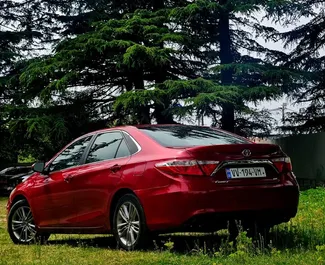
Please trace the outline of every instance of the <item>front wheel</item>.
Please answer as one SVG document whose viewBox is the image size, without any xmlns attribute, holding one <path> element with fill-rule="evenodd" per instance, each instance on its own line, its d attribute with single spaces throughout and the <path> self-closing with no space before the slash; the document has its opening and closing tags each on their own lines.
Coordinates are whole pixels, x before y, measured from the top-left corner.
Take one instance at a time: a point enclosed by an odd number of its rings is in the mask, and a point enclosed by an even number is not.
<svg viewBox="0 0 325 265">
<path fill-rule="evenodd" d="M 8 218 L 8 230 L 10 237 L 15 244 L 28 244 L 37 242 L 40 243 L 45 243 L 51 234 L 42 234 L 37 232 L 32 212 L 30 207 L 26 200 L 20 200 L 13 205 L 9 213 Z"/>
<path fill-rule="evenodd" d="M 131 250 L 140 248 L 145 247 L 149 239 L 148 235 L 149 235 L 145 220 L 145 217 L 143 209 L 138 199 L 135 195 L 131 194 L 127 194 L 120 198 L 115 208 L 113 219 L 113 233 L 118 245 L 119 246 L 126 250 Z"/>
</svg>

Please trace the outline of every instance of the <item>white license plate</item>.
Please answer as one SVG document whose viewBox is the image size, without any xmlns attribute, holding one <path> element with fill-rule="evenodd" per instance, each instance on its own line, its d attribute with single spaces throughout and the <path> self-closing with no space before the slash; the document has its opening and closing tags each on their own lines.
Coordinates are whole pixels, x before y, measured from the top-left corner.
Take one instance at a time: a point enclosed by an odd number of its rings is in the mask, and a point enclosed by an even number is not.
<svg viewBox="0 0 325 265">
<path fill-rule="evenodd" d="M 232 179 L 249 178 L 262 178 L 266 177 L 266 173 L 265 168 L 261 167 L 256 167 L 252 168 L 227 168 L 226 170 L 226 174 L 228 179 Z"/>
</svg>

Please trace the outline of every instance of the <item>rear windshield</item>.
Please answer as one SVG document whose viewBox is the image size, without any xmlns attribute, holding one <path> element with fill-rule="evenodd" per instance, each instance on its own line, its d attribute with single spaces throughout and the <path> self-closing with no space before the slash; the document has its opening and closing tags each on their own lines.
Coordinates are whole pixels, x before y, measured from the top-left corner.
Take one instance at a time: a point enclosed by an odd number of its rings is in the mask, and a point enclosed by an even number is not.
<svg viewBox="0 0 325 265">
<path fill-rule="evenodd" d="M 251 142 L 246 140 L 239 137 L 234 136 L 225 132 L 220 131 L 209 128 L 194 126 L 153 126 L 149 127 L 139 128 L 140 130 L 163 146 L 168 147 L 185 147 L 202 146 L 215 145 L 238 144 L 246 144 Z"/>
</svg>

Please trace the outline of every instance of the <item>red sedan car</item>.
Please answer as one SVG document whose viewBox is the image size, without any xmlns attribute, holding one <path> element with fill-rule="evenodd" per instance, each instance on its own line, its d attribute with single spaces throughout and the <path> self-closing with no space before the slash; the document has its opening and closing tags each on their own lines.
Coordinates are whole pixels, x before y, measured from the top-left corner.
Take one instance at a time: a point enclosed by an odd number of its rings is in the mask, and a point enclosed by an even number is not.
<svg viewBox="0 0 325 265">
<path fill-rule="evenodd" d="M 29 243 L 37 240 L 45 240 L 53 233 L 113 233 L 119 246 L 125 249 L 139 248 L 148 241 L 149 234 L 182 231 L 213 231 L 226 228 L 228 220 L 241 220 L 246 224 L 257 223 L 265 228 L 288 221 L 296 215 L 299 198 L 299 188 L 293 172 L 290 160 L 277 145 L 267 144 L 255 144 L 243 138 L 223 131 L 205 127 L 178 125 L 148 125 L 135 127 L 121 127 L 94 132 L 78 138 L 67 146 L 47 163 L 35 163 L 34 168 L 35 173 L 22 183 L 11 193 L 7 206 L 8 231 L 13 242 L 20 244 Z"/>
</svg>

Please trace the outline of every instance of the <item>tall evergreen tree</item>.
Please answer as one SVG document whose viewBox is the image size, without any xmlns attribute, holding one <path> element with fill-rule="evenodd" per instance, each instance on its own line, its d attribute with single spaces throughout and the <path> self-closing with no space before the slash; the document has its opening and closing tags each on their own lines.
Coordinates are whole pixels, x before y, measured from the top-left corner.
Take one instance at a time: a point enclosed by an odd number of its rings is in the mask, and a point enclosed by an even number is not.
<svg viewBox="0 0 325 265">
<path fill-rule="evenodd" d="M 0 167 L 5 163 L 17 161 L 17 153 L 14 139 L 10 135 L 7 124 L 8 120 L 8 113 L 5 111 L 7 106 L 11 104 L 15 92 L 10 85 L 10 80 L 16 69 L 16 63 L 21 59 L 24 52 L 26 53 L 29 51 L 29 47 L 34 37 L 39 37 L 39 34 L 32 28 L 33 18 L 29 11 L 24 9 L 26 6 L 26 1 L 19 1 L 5 0 L 0 2 L 0 144 L 2 148 L 0 150 Z"/>
<path fill-rule="evenodd" d="M 293 47 L 291 52 L 288 56 L 284 58 L 285 64 L 287 66 L 302 70 L 310 80 L 306 85 L 301 87 L 293 96 L 297 104 L 302 103 L 308 106 L 297 113 L 292 113 L 287 117 L 291 125 L 282 128 L 296 133 L 313 133 L 325 130 L 325 56 L 324 52 L 325 44 L 325 1 L 306 0 L 304 1 L 291 1 L 288 5 L 284 7 L 284 12 L 291 10 L 294 6 L 296 11 L 294 15 L 307 18 L 308 22 L 289 31 L 279 35 L 284 42 L 286 47 Z"/>
<path fill-rule="evenodd" d="M 68 14 L 75 12 L 69 1 L 61 0 L 37 0 L 33 1 L 25 0 L 4 0 L 0 2 L 0 131 L 1 135 L 0 140 L 2 147 L 0 151 L 0 159 L 1 163 L 8 161 L 16 162 L 18 153 L 26 146 L 30 150 L 32 146 L 39 147 L 49 142 L 50 135 L 44 136 L 48 128 L 38 125 L 32 121 L 40 121 L 45 113 L 42 109 L 32 108 L 34 97 L 33 88 L 25 93 L 20 87 L 19 77 L 24 70 L 33 60 L 33 57 L 40 51 L 48 48 L 43 44 L 55 42 L 54 37 L 58 34 L 64 25 L 58 19 L 58 12 L 62 12 Z M 36 142 L 41 137 L 31 137 L 31 133 L 26 133 L 26 131 L 34 131 L 37 127 L 39 136 L 43 135 L 43 141 Z M 19 130 L 16 124 L 25 121 L 25 127 L 20 126 Z M 44 124 L 48 119 L 49 117 L 44 118 Z"/>
<path fill-rule="evenodd" d="M 69 39 L 58 45 L 54 57 L 32 64 L 26 72 L 22 75 L 21 79 L 27 88 L 32 87 L 42 93 L 46 100 L 50 99 L 51 93 L 64 90 L 69 87 L 76 87 L 87 86 L 87 94 L 92 90 L 98 90 L 96 102 L 108 103 L 124 92 L 131 92 L 121 96 L 120 100 L 116 102 L 116 108 L 120 108 L 134 101 L 132 108 L 124 109 L 125 114 L 136 113 L 135 122 L 149 123 L 151 119 L 149 102 L 155 99 L 153 104 L 164 105 L 163 92 L 159 90 L 146 90 L 156 83 L 171 79 L 177 79 L 181 74 L 185 77 L 193 77 L 205 65 L 186 56 L 181 47 L 185 46 L 187 50 L 195 48 L 191 38 L 181 33 L 176 33 L 165 25 L 168 21 L 169 10 L 161 10 L 156 12 L 142 10 L 118 20 L 115 19 L 97 23 L 92 31 L 80 35 L 74 39 Z M 165 119 L 166 115 L 162 116 L 161 112 L 157 111 L 154 115 L 157 120 Z M 120 104 L 127 95 L 132 97 Z M 139 100 L 133 100 L 133 96 L 138 96 Z M 166 42 L 170 47 L 164 46 Z M 182 58 L 186 57 L 187 61 Z"/>
<path fill-rule="evenodd" d="M 205 77 L 227 90 L 228 97 L 222 99 L 218 98 L 218 91 L 207 91 L 203 94 L 192 95 L 192 106 L 202 115 L 210 116 L 214 119 L 221 116 L 220 125 L 224 130 L 241 132 L 241 128 L 236 129 L 236 125 L 244 123 L 236 121 L 235 113 L 242 120 L 241 112 L 246 111 L 248 102 L 257 102 L 274 99 L 280 96 L 283 92 L 296 89 L 296 73 L 274 64 L 277 57 L 284 55 L 280 52 L 266 48 L 256 41 L 257 37 L 263 37 L 267 40 L 277 32 L 274 28 L 263 25 L 253 17 L 260 12 L 270 12 L 270 17 L 275 12 L 280 12 L 273 1 L 245 1 L 231 0 L 209 1 L 200 0 L 181 8 L 177 8 L 174 13 L 179 20 L 182 30 L 189 34 L 199 35 L 204 41 L 204 48 L 208 51 L 217 50 L 217 54 L 210 54 L 205 59 L 209 64 L 215 66 L 210 68 Z"/>
<path fill-rule="evenodd" d="M 123 12 L 117 12 L 116 18 L 91 26 L 82 34 L 73 39 L 68 38 L 57 47 L 54 57 L 32 65 L 22 77 L 23 85 L 37 87 L 43 94 L 49 96 L 51 91 L 63 91 L 70 86 L 107 86 L 105 101 L 109 102 L 121 94 L 115 103 L 115 109 L 127 116 L 131 113 L 136 113 L 135 122 L 146 123 L 151 122 L 153 116 L 158 123 L 173 122 L 173 114 L 184 115 L 196 113 L 215 117 L 220 113 L 222 128 L 233 132 L 235 128 L 235 111 L 239 112 L 246 107 L 246 102 L 276 98 L 292 80 L 288 73 L 282 69 L 272 65 L 272 60 L 279 53 L 261 46 L 254 38 L 253 34 L 260 36 L 276 33 L 274 29 L 262 26 L 259 22 L 253 19 L 253 13 L 267 7 L 267 2 L 245 1 L 245 3 L 233 0 L 221 1 L 198 0 L 178 6 L 170 2 L 161 2 L 159 6 L 143 3 L 135 7 L 151 9 L 152 11 L 138 11 L 133 14 L 118 18 Z M 127 2 L 116 10 L 133 11 Z M 209 65 L 218 65 L 211 71 L 207 71 Z M 158 11 L 154 11 L 163 7 L 168 8 Z M 264 54 L 262 59 L 256 54 Z M 251 32 L 246 31 L 244 27 L 249 28 Z M 246 49 L 246 54 L 240 53 Z M 249 52 L 256 56 L 247 54 Z"/>
<path fill-rule="evenodd" d="M 247 135 L 269 131 L 269 126 L 261 122 L 261 115 L 247 110 L 247 102 L 257 102 L 261 100 L 275 98 L 288 88 L 292 80 L 290 73 L 272 65 L 273 59 L 279 53 L 264 48 L 255 41 L 252 33 L 246 32 L 245 26 L 259 36 L 274 34 L 274 29 L 261 26 L 253 18 L 253 12 L 268 7 L 269 1 L 221 1 L 217 2 L 208 0 L 188 1 L 120 1 L 106 0 L 42 1 L 34 1 L 33 10 L 37 12 L 33 21 L 42 21 L 35 29 L 42 33 L 40 39 L 55 46 L 54 55 L 44 56 L 21 63 L 11 70 L 11 74 L 6 76 L 11 88 L 15 88 L 14 104 L 9 108 L 10 128 L 24 137 L 19 137 L 18 145 L 30 149 L 36 145 L 35 153 L 44 153 L 49 156 L 56 151 L 57 145 L 62 145 L 82 133 L 105 126 L 128 123 L 173 123 L 177 117 L 200 116 L 211 116 L 215 125 L 220 125 L 225 129 Z M 38 146 L 36 142 L 41 142 L 43 146 Z M 258 54 L 264 54 L 262 60 Z M 54 146 L 52 142 L 61 143 Z"/>
</svg>

